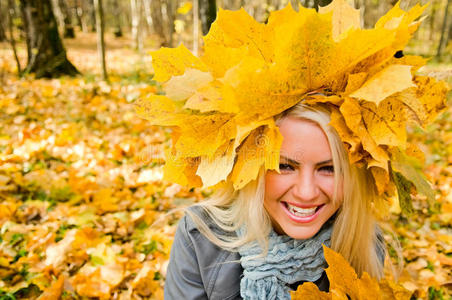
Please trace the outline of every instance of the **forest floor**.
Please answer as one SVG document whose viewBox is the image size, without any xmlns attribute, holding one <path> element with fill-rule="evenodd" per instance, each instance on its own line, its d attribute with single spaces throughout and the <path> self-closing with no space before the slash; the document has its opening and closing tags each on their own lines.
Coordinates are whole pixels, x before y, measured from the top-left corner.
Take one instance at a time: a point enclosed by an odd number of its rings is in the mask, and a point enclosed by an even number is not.
<svg viewBox="0 0 452 300">
<path fill-rule="evenodd" d="M 128 38 L 115 39 L 107 35 L 107 68 L 110 73 L 110 84 L 101 81 L 94 34 L 79 34 L 76 40 L 65 40 L 69 59 L 84 75 L 74 78 L 47 79 L 18 78 L 12 52 L 6 43 L 0 45 L 0 299 L 34 299 L 44 291 L 49 300 L 60 294 L 63 299 L 162 299 L 166 268 L 175 227 L 182 213 L 172 209 L 183 207 L 204 199 L 210 192 L 197 189 L 191 190 L 162 181 L 163 150 L 169 139 L 169 131 L 149 124 L 135 115 L 133 103 L 143 95 L 161 90 L 152 79 L 152 69 L 148 49 L 141 54 L 134 50 Z M 402 216 L 395 205 L 383 223 L 386 239 L 400 243 L 404 263 L 398 282 L 413 293 L 412 299 L 451 299 L 452 287 L 452 104 L 436 122 L 424 130 L 416 129 L 411 132 L 410 139 L 420 143 L 426 155 L 426 172 L 437 193 L 436 205 L 430 206 L 421 198 L 414 198 L 414 213 L 411 217 Z M 452 85 L 452 64 L 430 64 L 421 71 L 446 80 Z M 19 44 L 19 54 L 24 67 L 26 54 L 23 45 Z M 394 257 L 396 253 L 390 246 L 390 254 Z"/>
</svg>

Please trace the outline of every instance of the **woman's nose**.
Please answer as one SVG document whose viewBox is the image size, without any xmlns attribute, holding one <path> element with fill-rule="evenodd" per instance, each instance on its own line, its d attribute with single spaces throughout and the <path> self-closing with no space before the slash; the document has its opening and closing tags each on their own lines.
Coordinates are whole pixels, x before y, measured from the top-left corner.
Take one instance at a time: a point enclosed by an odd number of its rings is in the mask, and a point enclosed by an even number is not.
<svg viewBox="0 0 452 300">
<path fill-rule="evenodd" d="M 315 175 L 311 172 L 303 171 L 297 177 L 293 187 L 293 191 L 294 197 L 298 198 L 299 200 L 307 202 L 315 200 L 318 196 L 320 191 L 316 183 L 315 179 Z"/>
</svg>

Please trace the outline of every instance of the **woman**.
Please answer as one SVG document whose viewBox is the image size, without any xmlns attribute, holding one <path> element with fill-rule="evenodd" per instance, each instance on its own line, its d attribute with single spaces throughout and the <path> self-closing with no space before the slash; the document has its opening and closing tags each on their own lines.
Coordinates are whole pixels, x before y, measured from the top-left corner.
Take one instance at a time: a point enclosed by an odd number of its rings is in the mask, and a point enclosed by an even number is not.
<svg viewBox="0 0 452 300">
<path fill-rule="evenodd" d="M 329 124 L 329 112 L 321 106 L 308 106 L 301 103 L 276 118 L 276 122 L 283 137 L 280 153 L 279 173 L 275 171 L 262 172 L 257 180 L 236 192 L 229 186 L 216 195 L 192 208 L 179 224 L 172 250 L 165 287 L 165 299 L 234 299 L 240 296 L 249 299 L 283 299 L 289 298 L 289 289 L 295 289 L 303 281 L 313 281 L 324 291 L 328 290 L 328 281 L 323 270 L 326 266 L 322 251 L 322 243 L 342 254 L 360 274 L 365 271 L 376 277 L 381 277 L 385 253 L 384 245 L 371 212 L 371 202 L 377 198 L 375 187 L 369 177 L 369 172 L 349 164 L 347 154 L 337 133 Z M 251 243 L 254 248 L 246 248 Z"/>
<path fill-rule="evenodd" d="M 187 215 L 180 221 L 172 248 L 165 286 L 165 299 L 289 299 L 289 292 L 305 281 L 315 282 L 321 290 L 328 290 L 322 243 L 341 254 L 359 274 L 366 273 L 381 278 L 385 253 L 384 243 L 372 211 L 382 211 L 389 199 L 398 197 L 406 203 L 410 201 L 409 192 L 414 187 L 426 195 L 433 195 L 415 167 L 420 151 L 407 141 L 406 128 L 412 121 L 425 126 L 445 107 L 446 85 L 431 78 L 413 74 L 425 61 L 415 56 L 404 57 L 401 51 L 419 24 L 417 20 L 425 7 L 415 6 L 407 13 L 396 6 L 378 21 L 373 29 L 361 29 L 358 13 L 343 0 L 334 0 L 330 6 L 318 12 L 300 7 L 297 13 L 290 6 L 272 13 L 265 24 L 257 22 L 243 10 L 233 12 L 221 10 L 204 41 L 203 55 L 198 58 L 182 45 L 175 49 L 163 48 L 152 53 L 155 80 L 163 84 L 165 95 L 149 95 L 138 102 L 137 111 L 154 125 L 172 127 L 172 144 L 166 153 L 164 176 L 166 180 L 193 187 L 217 186 L 217 194 L 187 210 Z"/>
</svg>

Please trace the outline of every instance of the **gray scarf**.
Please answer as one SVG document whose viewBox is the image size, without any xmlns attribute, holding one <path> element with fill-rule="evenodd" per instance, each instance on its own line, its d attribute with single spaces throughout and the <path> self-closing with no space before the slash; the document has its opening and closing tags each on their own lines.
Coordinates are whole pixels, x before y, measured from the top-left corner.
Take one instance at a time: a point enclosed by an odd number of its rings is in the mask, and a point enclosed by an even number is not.
<svg viewBox="0 0 452 300">
<path fill-rule="evenodd" d="M 257 300 L 290 299 L 290 289 L 288 285 L 301 281 L 308 281 L 313 282 L 319 279 L 327 265 L 324 258 L 322 244 L 330 247 L 330 242 L 333 223 L 331 219 L 324 224 L 320 230 L 314 237 L 304 240 L 297 240 L 285 235 L 279 235 L 272 230 L 269 237 L 269 248 L 266 257 L 249 258 L 261 254 L 262 250 L 256 242 L 243 246 L 238 250 L 241 257 L 241 264 L 244 270 L 240 285 L 240 289 L 241 297 L 246 300 Z"/>
</svg>

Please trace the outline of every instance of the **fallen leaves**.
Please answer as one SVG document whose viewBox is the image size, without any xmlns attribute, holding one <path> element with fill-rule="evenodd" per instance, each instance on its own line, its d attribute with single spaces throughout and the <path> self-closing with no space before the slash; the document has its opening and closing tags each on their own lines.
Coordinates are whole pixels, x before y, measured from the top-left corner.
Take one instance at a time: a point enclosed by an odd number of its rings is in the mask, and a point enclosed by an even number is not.
<svg viewBox="0 0 452 300">
<path fill-rule="evenodd" d="M 176 197 L 197 200 L 203 197 L 199 192 L 181 188 L 169 194 L 165 190 L 172 185 L 162 181 L 164 144 L 168 140 L 166 131 L 148 125 L 147 121 L 137 118 L 127 97 L 157 90 L 148 86 L 117 83 L 107 86 L 102 83 L 94 83 L 82 78 L 51 80 L 18 79 L 11 75 L 7 77 L 8 83 L 0 89 L 0 102 L 15 109 L 1 109 L 0 150 L 0 296 L 11 295 L 19 299 L 37 298 L 42 299 L 77 299 L 81 297 L 96 297 L 110 300 L 114 295 L 128 299 L 135 297 L 162 299 L 165 269 L 175 228 L 170 226 L 181 214 L 175 214 L 163 219 L 158 228 L 150 230 L 150 226 L 175 205 L 171 201 Z M 144 266 L 152 267 L 150 271 L 137 278 Z"/>
</svg>

